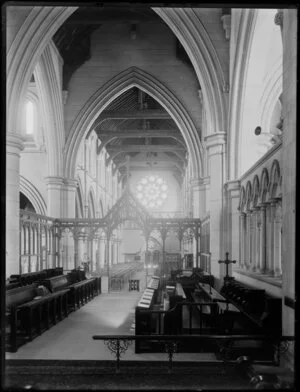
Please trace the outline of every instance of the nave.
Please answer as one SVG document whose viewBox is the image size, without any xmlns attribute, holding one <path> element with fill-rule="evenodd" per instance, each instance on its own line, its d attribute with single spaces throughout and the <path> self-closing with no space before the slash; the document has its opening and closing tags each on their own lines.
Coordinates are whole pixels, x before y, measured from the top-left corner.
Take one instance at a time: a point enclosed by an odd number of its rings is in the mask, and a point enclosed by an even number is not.
<svg viewBox="0 0 300 392">
<path fill-rule="evenodd" d="M 123 376 L 128 368 L 138 380 L 133 387 L 140 388 L 144 372 L 155 375 L 161 367 L 172 387 L 183 388 L 189 382 L 197 389 L 208 386 L 199 368 L 210 368 L 210 388 L 233 387 L 237 367 L 249 388 L 266 387 L 256 366 L 265 360 L 279 378 L 285 371 L 294 381 L 296 302 L 296 100 L 297 78 L 297 8 L 238 8 L 234 4 L 224 8 L 195 6 L 169 7 L 147 3 L 128 7 L 117 4 L 66 4 L 62 6 L 25 5 L 17 1 L 4 7 L 7 63 L 6 109 L 6 180 L 5 187 L 6 223 L 4 276 L 6 369 L 14 383 L 30 389 L 58 388 L 58 379 L 68 375 L 62 389 L 108 389 L 109 383 L 100 384 L 98 379 L 78 380 L 80 371 L 101 376 L 109 371 L 113 383 L 118 369 Z M 184 369 L 199 378 L 186 377 L 179 383 L 179 375 Z M 152 377 L 153 389 L 159 389 L 161 378 Z M 282 381 L 273 377 L 269 384 L 275 389 Z"/>
</svg>

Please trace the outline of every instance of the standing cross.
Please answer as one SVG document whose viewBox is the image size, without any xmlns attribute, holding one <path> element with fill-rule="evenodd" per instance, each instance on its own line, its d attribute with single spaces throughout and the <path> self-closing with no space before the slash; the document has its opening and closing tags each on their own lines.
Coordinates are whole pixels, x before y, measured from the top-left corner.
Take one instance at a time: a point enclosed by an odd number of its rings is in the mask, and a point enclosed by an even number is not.
<svg viewBox="0 0 300 392">
<path fill-rule="evenodd" d="M 232 261 L 228 259 L 229 252 L 226 252 L 226 258 L 225 260 L 221 260 L 217 261 L 220 263 L 224 263 L 226 266 L 226 274 L 225 278 L 229 277 L 228 272 L 228 267 L 230 263 L 236 263 L 236 260 L 232 260 Z"/>
</svg>

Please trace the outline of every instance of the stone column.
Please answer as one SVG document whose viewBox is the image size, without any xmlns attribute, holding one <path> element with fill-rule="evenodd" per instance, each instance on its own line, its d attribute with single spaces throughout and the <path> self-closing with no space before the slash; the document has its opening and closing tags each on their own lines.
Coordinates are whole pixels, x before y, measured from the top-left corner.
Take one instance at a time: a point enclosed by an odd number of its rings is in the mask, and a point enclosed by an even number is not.
<svg viewBox="0 0 300 392">
<path fill-rule="evenodd" d="M 282 275 L 283 315 L 282 313 L 283 329 L 283 335 L 295 335 L 295 306 L 293 306 L 295 299 L 295 279 L 296 275 L 295 271 L 296 241 L 295 231 L 296 217 L 296 147 L 297 143 L 296 132 L 296 120 L 297 106 L 296 102 L 297 78 L 297 30 L 298 26 L 297 13 L 297 9 L 284 9 L 283 14 L 283 115 L 284 119 L 283 128 L 283 134 L 281 158 L 282 173 L 282 258 L 284 261 L 282 267 Z M 293 345 L 283 357 L 282 365 L 293 369 L 294 365 Z"/>
<path fill-rule="evenodd" d="M 245 245 L 246 237 L 246 215 L 243 211 L 239 216 L 240 226 L 240 241 L 239 256 L 238 261 L 239 259 L 239 267 L 241 268 L 245 268 L 245 256 L 246 252 L 245 248 L 246 244 Z"/>
<path fill-rule="evenodd" d="M 45 178 L 47 185 L 47 215 L 54 218 L 59 218 L 62 216 L 61 213 L 61 208 L 62 188 L 64 183 L 62 177 L 58 177 L 52 176 L 51 177 L 47 177 Z"/>
<path fill-rule="evenodd" d="M 266 273 L 269 275 L 274 275 L 274 229 L 275 207 L 276 203 L 273 201 L 267 204 L 266 217 Z"/>
<path fill-rule="evenodd" d="M 223 227 L 224 213 L 224 204 L 223 189 L 225 174 L 224 154 L 225 146 L 225 133 L 222 132 L 209 135 L 205 138 L 208 154 L 208 167 L 210 179 L 210 195 L 209 200 L 210 222 L 210 230 L 211 234 L 210 239 L 211 265 L 211 271 L 216 280 L 216 287 L 217 289 L 223 284 L 222 277 L 225 276 L 225 269 L 223 264 L 219 264 L 218 261 L 222 259 L 224 255 L 223 243 L 224 237 Z"/>
<path fill-rule="evenodd" d="M 281 262 L 281 241 L 282 219 L 282 211 L 281 204 L 279 201 L 277 204 L 276 202 L 274 221 L 274 275 L 277 277 L 282 275 Z"/>
<path fill-rule="evenodd" d="M 252 214 L 250 210 L 249 209 L 246 213 L 246 226 L 245 245 L 245 266 L 248 271 L 250 269 L 251 261 L 251 217 Z"/>
<path fill-rule="evenodd" d="M 196 218 L 201 218 L 205 216 L 208 209 L 208 200 L 207 195 L 209 184 L 209 178 L 205 177 L 205 178 L 198 179 L 200 178 L 195 179 L 195 178 L 190 181 L 191 186 L 193 194 L 193 217 Z"/>
<path fill-rule="evenodd" d="M 259 254 L 257 266 L 257 272 L 261 273 L 265 273 L 266 269 L 266 206 L 265 204 L 261 204 L 259 208 L 258 226 L 259 240 Z"/>
<path fill-rule="evenodd" d="M 8 132 L 6 139 L 6 276 L 8 277 L 12 274 L 19 274 L 19 254 L 20 250 L 19 237 L 19 214 L 20 204 L 19 200 L 20 164 L 20 153 L 23 148 L 23 138 L 16 134 Z"/>
<path fill-rule="evenodd" d="M 259 241 L 258 236 L 259 233 L 258 228 L 258 222 L 259 208 L 254 207 L 256 208 L 253 208 L 252 217 L 252 242 L 251 247 L 252 245 L 251 254 L 251 269 L 254 273 L 255 272 L 257 271 L 258 257 L 258 245 Z"/>
<path fill-rule="evenodd" d="M 240 181 L 230 181 L 225 184 L 225 188 L 227 192 L 227 213 L 228 217 L 227 222 L 227 242 L 227 250 L 231 256 L 231 259 L 241 262 L 240 257 L 239 247 L 241 242 L 239 226 L 240 215 L 238 210 L 240 194 Z M 229 275 L 231 275 L 233 266 L 234 265 L 230 264 L 228 270 Z"/>
<path fill-rule="evenodd" d="M 63 183 L 62 189 L 61 208 L 61 216 L 64 218 L 75 218 L 75 197 L 76 193 L 77 181 L 70 179 L 65 179 Z M 62 264 L 64 269 L 70 270 L 75 268 L 75 260 L 74 256 L 75 252 L 74 247 L 74 240 L 71 232 L 67 232 L 63 240 L 64 256 L 64 260 L 62 260 Z"/>
</svg>

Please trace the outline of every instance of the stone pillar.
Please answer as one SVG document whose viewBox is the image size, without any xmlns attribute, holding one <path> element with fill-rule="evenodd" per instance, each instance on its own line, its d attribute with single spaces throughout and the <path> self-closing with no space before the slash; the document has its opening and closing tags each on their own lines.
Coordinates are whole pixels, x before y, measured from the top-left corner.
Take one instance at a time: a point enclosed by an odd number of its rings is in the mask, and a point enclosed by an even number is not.
<svg viewBox="0 0 300 392">
<path fill-rule="evenodd" d="M 216 280 L 216 286 L 217 288 L 223 284 L 222 277 L 225 276 L 225 269 L 223 264 L 219 264 L 218 260 L 222 259 L 224 254 L 223 244 L 224 236 L 224 204 L 223 189 L 225 174 L 224 154 L 225 146 L 225 133 L 222 132 L 209 135 L 205 138 L 209 162 L 208 167 L 210 179 L 210 196 L 209 200 L 210 222 L 210 233 L 211 271 Z"/>
<path fill-rule="evenodd" d="M 227 222 L 227 250 L 231 256 L 231 260 L 237 260 L 238 262 L 237 266 L 241 263 L 239 248 L 241 242 L 239 229 L 240 225 L 239 220 L 241 219 L 238 208 L 239 207 L 240 189 L 240 181 L 230 181 L 225 184 L 225 188 L 227 192 L 227 206 L 228 208 L 227 213 L 228 217 Z M 232 264 L 230 264 L 228 270 L 230 276 L 232 272 Z"/>
<path fill-rule="evenodd" d="M 284 9 L 283 14 L 283 116 L 284 120 L 283 127 L 283 134 L 281 158 L 282 170 L 282 247 L 283 270 L 282 273 L 283 313 L 282 317 L 283 325 L 283 335 L 295 335 L 295 306 L 293 306 L 295 299 L 295 259 L 296 239 L 295 235 L 296 213 L 296 141 L 296 114 L 297 106 L 296 102 L 297 78 L 297 9 Z M 289 367 L 293 368 L 294 357 L 292 348 L 283 356 L 283 365 Z"/>
<path fill-rule="evenodd" d="M 246 244 L 245 245 L 246 239 L 246 215 L 243 211 L 239 216 L 240 226 L 239 224 L 240 230 L 240 241 L 239 256 L 238 261 L 239 259 L 239 264 L 238 264 L 240 268 L 244 268 L 245 266 L 245 256 L 246 252 L 245 248 Z"/>
<path fill-rule="evenodd" d="M 266 217 L 266 269 L 266 273 L 269 275 L 274 275 L 274 227 L 275 209 L 275 205 L 276 205 L 273 201 L 267 204 Z"/>
<path fill-rule="evenodd" d="M 259 209 L 257 208 L 253 208 L 252 217 L 252 242 L 251 247 L 252 245 L 251 254 L 251 270 L 254 272 L 258 271 L 257 270 L 258 256 L 258 242 L 259 244 L 258 235 L 258 219 Z"/>
<path fill-rule="evenodd" d="M 208 201 L 207 199 L 207 195 L 209 179 L 206 177 L 204 178 L 198 179 L 192 179 L 190 182 L 193 194 L 193 217 L 196 218 L 202 218 L 205 216 L 208 209 L 207 206 Z"/>
<path fill-rule="evenodd" d="M 264 273 L 266 269 L 266 206 L 265 204 L 261 204 L 259 208 L 258 226 L 259 240 L 259 254 L 257 266 L 257 272 L 262 273 Z"/>
<path fill-rule="evenodd" d="M 77 181 L 70 179 L 65 179 L 62 187 L 61 210 L 61 216 L 64 218 L 75 218 L 75 197 L 76 193 Z M 73 236 L 71 232 L 67 232 L 65 236 L 62 240 L 63 242 L 64 256 L 64 260 L 62 260 L 62 264 L 64 269 L 69 270 L 75 268 L 75 260 L 74 255 L 75 253 Z"/>
<path fill-rule="evenodd" d="M 7 133 L 6 142 L 6 276 L 8 277 L 12 274 L 19 274 L 19 256 L 20 249 L 19 239 L 20 241 L 19 232 L 19 212 L 20 206 L 19 197 L 20 167 L 20 153 L 23 148 L 23 138 L 17 134 Z"/>
<path fill-rule="evenodd" d="M 64 178 L 51 176 L 52 177 L 47 177 L 45 178 L 47 185 L 47 215 L 54 218 L 58 218 L 61 217 L 61 207 L 62 189 L 64 182 L 63 183 L 63 179 Z"/>
<path fill-rule="evenodd" d="M 249 209 L 246 213 L 246 226 L 245 245 L 245 266 L 248 271 L 250 269 L 251 261 L 251 212 Z"/>
<path fill-rule="evenodd" d="M 281 204 L 279 201 L 277 204 L 276 202 L 274 221 L 274 275 L 277 277 L 282 275 L 281 262 L 281 242 L 282 220 L 282 211 Z"/>
</svg>

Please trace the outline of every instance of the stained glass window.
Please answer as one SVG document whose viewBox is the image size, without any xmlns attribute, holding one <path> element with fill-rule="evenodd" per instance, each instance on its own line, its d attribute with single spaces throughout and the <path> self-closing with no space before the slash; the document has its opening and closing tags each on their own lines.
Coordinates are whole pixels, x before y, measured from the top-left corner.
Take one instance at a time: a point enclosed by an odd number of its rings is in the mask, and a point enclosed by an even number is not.
<svg viewBox="0 0 300 392">
<path fill-rule="evenodd" d="M 141 204 L 148 208 L 153 209 L 158 208 L 163 205 L 167 198 L 168 194 L 168 187 L 165 181 L 160 177 L 156 175 L 150 175 L 139 180 L 136 186 L 136 195 Z"/>
</svg>

